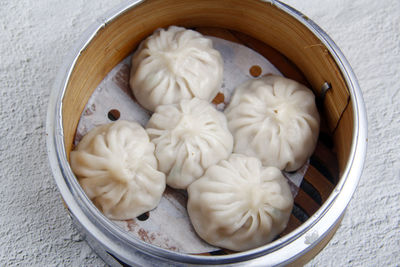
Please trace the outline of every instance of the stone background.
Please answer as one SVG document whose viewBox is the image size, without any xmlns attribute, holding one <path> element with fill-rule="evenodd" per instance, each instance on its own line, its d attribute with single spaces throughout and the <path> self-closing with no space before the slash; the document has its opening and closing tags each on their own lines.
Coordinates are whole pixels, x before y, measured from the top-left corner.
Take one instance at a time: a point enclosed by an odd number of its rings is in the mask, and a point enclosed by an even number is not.
<svg viewBox="0 0 400 267">
<path fill-rule="evenodd" d="M 100 266 L 105 265 L 91 250 L 73 226 L 67 216 L 48 164 L 44 128 L 48 101 L 53 81 L 65 55 L 84 30 L 99 16 L 122 1 L 99 0 L 95 1 L 74 0 L 68 1 L 42 0 L 21 0 L 17 1 L 0 1 L 0 175 L 0 265 L 61 266 Z M 369 126 L 369 137 L 368 152 L 363 175 L 340 228 L 326 248 L 310 262 L 309 266 L 397 266 L 400 262 L 400 147 L 399 133 L 400 127 L 400 0 L 379 1 L 367 0 L 348 1 L 344 0 L 331 1 L 327 0 L 285 0 L 288 4 L 298 9 L 312 19 L 328 33 L 341 49 L 353 67 L 363 92 L 368 114 Z"/>
</svg>

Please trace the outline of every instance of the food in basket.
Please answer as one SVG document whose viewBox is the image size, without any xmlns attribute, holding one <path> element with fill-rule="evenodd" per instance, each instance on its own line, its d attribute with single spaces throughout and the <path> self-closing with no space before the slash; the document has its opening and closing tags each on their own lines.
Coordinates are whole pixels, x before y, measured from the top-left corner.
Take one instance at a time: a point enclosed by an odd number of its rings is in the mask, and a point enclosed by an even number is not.
<svg viewBox="0 0 400 267">
<path fill-rule="evenodd" d="M 312 91 L 300 83 L 283 77 L 269 75 L 261 78 L 247 81 L 237 87 L 229 105 L 225 111 L 228 121 L 228 126 L 234 137 L 234 152 L 256 157 L 260 159 L 265 166 L 273 166 L 286 171 L 294 171 L 301 167 L 312 154 L 315 148 L 318 139 L 320 119 L 315 102 L 315 97 Z"/>
<path fill-rule="evenodd" d="M 137 122 L 120 121 L 96 127 L 86 134 L 75 149 L 70 155 L 71 167 L 87 195 L 100 210 L 109 218 L 119 220 L 131 219 L 155 208 L 158 204 L 166 186 L 164 173 L 157 170 L 157 160 L 154 154 L 154 144 L 150 142 L 149 138 L 145 130 Z"/>
<path fill-rule="evenodd" d="M 143 41 L 133 56 L 130 78 L 131 88 L 146 115 L 145 108 L 154 112 L 146 126 L 147 135 L 143 135 L 143 130 L 121 135 L 111 142 L 107 142 L 110 125 L 100 126 L 94 130 L 99 136 L 89 133 L 91 141 L 82 140 L 76 151 L 71 153 L 71 166 L 87 194 L 104 214 L 111 219 L 131 219 L 157 206 L 166 183 L 175 189 L 189 189 L 188 213 L 195 230 L 202 239 L 212 245 L 236 251 L 251 249 L 268 243 L 286 228 L 293 205 L 293 197 L 281 170 L 292 171 L 301 167 L 314 150 L 319 130 L 319 118 L 313 93 L 301 84 L 283 77 L 269 76 L 250 80 L 238 86 L 231 99 L 232 89 L 248 77 L 248 67 L 241 69 L 235 67 L 225 78 L 224 86 L 221 90 L 222 101 L 229 106 L 224 113 L 218 111 L 210 102 L 220 89 L 223 65 L 219 52 L 214 53 L 210 40 L 193 31 L 173 26 L 166 30 L 159 30 Z M 147 172 L 136 175 L 142 164 L 135 165 L 131 183 L 126 181 L 124 160 L 112 160 L 100 145 L 112 146 L 116 141 L 121 143 L 118 147 L 126 151 L 118 153 L 129 155 L 133 153 L 136 162 L 144 156 L 134 151 L 135 147 L 147 147 L 151 143 L 151 160 L 154 164 L 148 164 Z M 159 209 L 149 216 L 154 219 L 141 229 L 153 229 L 153 222 L 158 228 L 160 209 L 165 209 L 165 202 L 161 202 Z M 215 47 L 220 49 L 229 71 L 231 54 L 224 52 L 215 38 Z M 246 76 L 236 80 L 231 74 L 244 70 Z M 139 116 L 129 117 L 144 124 L 148 118 Z M 185 201 L 180 199 L 179 213 L 186 208 Z M 125 139 L 142 144 L 125 146 Z M 128 199 L 138 201 L 134 205 L 128 206 Z M 200 52 L 201 44 L 211 50 Z M 108 180 L 103 177 L 105 172 L 110 173 Z M 183 193 L 169 189 L 174 195 Z M 200 246 L 200 252 L 209 251 Z M 94 157 L 102 159 L 96 164 Z M 189 223 L 185 213 L 185 224 Z M 187 51 L 182 56 L 179 51 Z M 116 149 L 107 147 L 111 152 Z"/>
<path fill-rule="evenodd" d="M 210 244 L 236 251 L 242 251 L 266 244 L 284 230 L 288 222 L 293 207 L 293 198 L 287 180 L 282 174 L 280 170 L 274 167 L 264 167 L 259 159 L 238 154 L 232 154 L 228 160 L 223 160 L 207 169 L 206 173 L 188 187 L 188 194 L 189 198 L 187 208 L 192 223 L 199 236 Z"/>
<path fill-rule="evenodd" d="M 182 100 L 179 104 L 175 104 L 158 106 L 155 112 L 150 119 L 146 127 L 151 140 L 156 145 L 155 154 L 159 163 L 159 170 L 163 172 L 167 175 L 167 184 L 173 188 L 184 189 L 195 180 L 204 174 L 204 172 L 207 168 L 223 159 L 228 158 L 232 151 L 233 143 L 233 138 L 228 129 L 225 114 L 216 110 L 209 102 L 196 98 L 189 100 Z"/>
<path fill-rule="evenodd" d="M 159 29 L 141 43 L 137 50 L 134 54 L 132 60 L 130 83 L 131 88 L 138 102 L 145 108 L 153 112 L 158 105 L 179 103 L 183 99 L 190 99 L 194 97 L 210 101 L 216 96 L 221 86 L 223 74 L 223 61 L 219 52 L 213 48 L 212 41 L 195 31 L 175 26 L 170 26 L 167 30 L 163 29 Z"/>
</svg>

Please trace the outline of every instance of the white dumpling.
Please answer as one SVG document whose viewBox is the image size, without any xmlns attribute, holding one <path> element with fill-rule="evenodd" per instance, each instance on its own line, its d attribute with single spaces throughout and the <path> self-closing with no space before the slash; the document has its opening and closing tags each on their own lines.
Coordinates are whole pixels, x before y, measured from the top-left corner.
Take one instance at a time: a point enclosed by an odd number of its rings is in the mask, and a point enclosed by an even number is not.
<svg viewBox="0 0 400 267">
<path fill-rule="evenodd" d="M 183 99 L 190 99 L 194 97 L 210 101 L 216 96 L 222 84 L 223 70 L 223 61 L 219 52 L 213 48 L 211 40 L 205 37 L 198 32 L 180 27 L 170 26 L 167 30 L 159 29 L 141 43 L 139 47 L 133 56 L 130 83 L 131 88 L 138 102 L 145 108 L 153 112 L 158 105 L 179 103 Z"/>
<path fill-rule="evenodd" d="M 269 75 L 261 78 L 247 81 L 236 88 L 230 104 L 225 111 L 228 121 L 228 126 L 234 137 L 234 152 L 258 157 L 265 166 L 274 166 L 282 170 L 294 171 L 301 167 L 312 154 L 316 146 L 319 133 L 319 124 L 320 120 L 315 101 L 315 97 L 312 91 L 298 82 L 282 77 Z"/>
<path fill-rule="evenodd" d="M 232 154 L 228 160 L 222 160 L 216 165 L 209 167 L 204 176 L 192 183 L 188 188 L 188 202 L 187 207 L 189 216 L 195 230 L 200 237 L 210 244 L 236 251 L 243 251 L 264 245 L 271 241 L 286 228 L 293 206 L 293 198 L 287 180 L 282 174 L 280 170 L 274 167 L 263 167 L 259 159 L 239 154 Z"/>
<path fill-rule="evenodd" d="M 70 155 L 72 169 L 87 195 L 100 210 L 109 218 L 119 220 L 131 219 L 157 207 L 166 186 L 165 175 L 157 170 L 157 161 L 154 154 L 154 145 L 150 142 L 146 131 L 137 122 L 117 121 L 117 122 L 99 126 L 91 130 L 80 142 L 76 148 Z"/>
<path fill-rule="evenodd" d="M 149 121 L 146 128 L 152 142 L 156 145 L 155 154 L 159 163 L 159 169 L 167 175 L 167 184 L 173 188 L 184 189 L 190 184 L 204 173 L 205 169 L 223 159 L 225 159 L 231 154 L 233 145 L 233 138 L 227 127 L 226 119 L 223 113 L 218 111 L 209 103 L 203 100 L 196 98 L 189 100 L 182 100 L 179 104 L 165 105 L 159 106 Z"/>
</svg>

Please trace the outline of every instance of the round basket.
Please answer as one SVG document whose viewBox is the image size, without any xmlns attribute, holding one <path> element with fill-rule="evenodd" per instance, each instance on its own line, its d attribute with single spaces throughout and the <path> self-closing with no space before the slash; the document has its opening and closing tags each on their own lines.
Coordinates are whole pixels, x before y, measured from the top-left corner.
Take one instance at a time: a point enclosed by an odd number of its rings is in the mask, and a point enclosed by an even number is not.
<svg viewBox="0 0 400 267">
<path fill-rule="evenodd" d="M 315 23 L 297 11 L 278 1 L 244 0 L 147 0 L 123 5 L 110 12 L 90 27 L 68 57 L 55 82 L 50 101 L 47 119 L 47 139 L 49 158 L 54 176 L 67 208 L 78 228 L 84 233 L 89 244 L 104 261 L 113 266 L 134 266 L 207 265 L 226 265 L 247 264 L 257 266 L 304 264 L 318 253 L 328 242 L 336 230 L 355 189 L 362 171 L 366 151 L 367 137 L 366 113 L 360 89 L 353 71 L 338 47 Z M 207 253 L 199 255 L 187 254 L 167 250 L 147 243 L 128 234 L 101 214 L 86 196 L 70 167 L 68 162 L 79 120 L 86 104 L 97 86 L 112 69 L 135 49 L 142 40 L 158 28 L 164 28 L 170 25 L 177 25 L 198 30 L 203 33 L 243 44 L 256 51 L 273 63 L 285 76 L 296 80 L 310 87 L 317 97 L 322 120 L 320 136 L 318 144 L 295 200 L 295 206 L 287 229 L 275 241 L 262 247 L 239 253 Z"/>
</svg>

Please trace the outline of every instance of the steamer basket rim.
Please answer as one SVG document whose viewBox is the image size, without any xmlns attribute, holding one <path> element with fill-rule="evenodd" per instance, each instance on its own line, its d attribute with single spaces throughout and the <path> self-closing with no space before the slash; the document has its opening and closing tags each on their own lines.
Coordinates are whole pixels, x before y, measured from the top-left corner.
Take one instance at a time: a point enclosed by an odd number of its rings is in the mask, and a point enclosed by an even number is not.
<svg viewBox="0 0 400 267">
<path fill-rule="evenodd" d="M 172 260 L 178 263 L 207 264 L 224 264 L 237 263 L 245 261 L 249 264 L 278 265 L 289 263 L 305 254 L 320 242 L 333 227 L 340 218 L 349 202 L 357 186 L 362 170 L 366 153 L 367 139 L 367 121 L 365 108 L 360 87 L 350 65 L 340 50 L 327 34 L 315 23 L 298 11 L 285 4 L 275 0 L 258 0 L 270 4 L 287 13 L 299 21 L 321 40 L 331 54 L 341 71 L 350 92 L 351 102 L 353 106 L 354 128 L 351 151 L 347 165 L 339 182 L 330 196 L 317 212 L 298 228 L 289 234 L 271 243 L 256 249 L 230 255 L 214 257 L 183 254 L 170 251 L 146 243 L 126 234 L 123 230 L 117 227 L 99 212 L 85 194 L 76 179 L 69 166 L 64 147 L 64 140 L 62 120 L 62 102 L 70 76 L 79 57 L 99 31 L 122 14 L 144 2 L 144 0 L 126 2 L 105 14 L 89 27 L 67 56 L 55 79 L 49 102 L 46 124 L 47 148 L 52 172 L 63 198 L 71 214 L 79 223 L 86 232 L 104 246 L 110 252 L 126 262 L 133 262 L 132 255 L 146 260 L 149 256 L 154 260 L 167 265 Z M 318 236 L 310 241 L 310 236 Z M 123 239 L 125 247 L 120 245 Z M 135 254 L 131 254 L 133 250 L 137 250 Z"/>
</svg>

